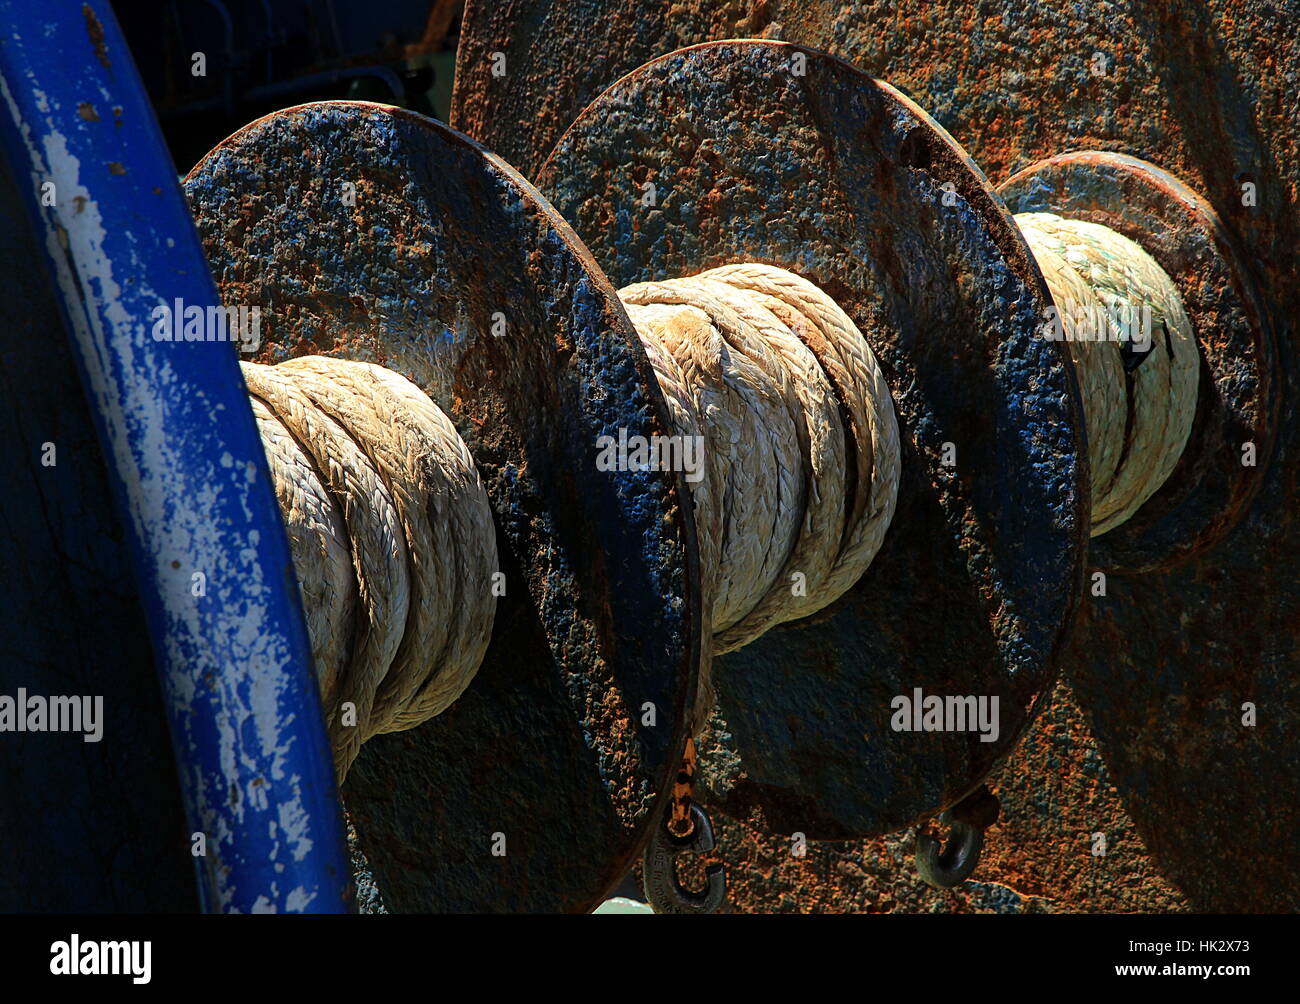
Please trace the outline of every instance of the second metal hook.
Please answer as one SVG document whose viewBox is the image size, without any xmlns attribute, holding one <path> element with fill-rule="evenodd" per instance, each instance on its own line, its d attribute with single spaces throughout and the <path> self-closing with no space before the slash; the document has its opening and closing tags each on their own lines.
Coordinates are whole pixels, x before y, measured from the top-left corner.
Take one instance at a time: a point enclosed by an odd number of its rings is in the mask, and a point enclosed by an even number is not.
<svg viewBox="0 0 1300 1004">
<path fill-rule="evenodd" d="M 917 833 L 915 856 L 917 869 L 922 879 L 936 888 L 948 888 L 959 884 L 967 879 L 977 865 L 983 842 L 983 831 L 967 823 L 952 821 L 950 813 L 946 812 L 939 817 L 941 822 L 950 823 L 949 839 L 944 844 L 926 832 Z"/>
<path fill-rule="evenodd" d="M 916 840 L 915 859 L 918 872 L 924 881 L 937 888 L 950 888 L 966 880 L 973 872 L 978 863 L 984 840 L 984 831 L 997 820 L 1000 810 L 999 800 L 985 784 L 939 817 L 940 822 L 950 825 L 949 838 L 942 846 L 939 840 L 924 831 L 918 832 Z"/>
<path fill-rule="evenodd" d="M 682 886 L 677 874 L 677 856 L 689 852 L 706 852 L 714 847 L 713 831 L 708 816 L 698 804 L 692 803 L 690 809 L 692 828 L 686 836 L 678 837 L 671 833 L 665 820 L 656 826 L 645 851 L 643 862 L 643 887 L 647 901 L 657 913 L 676 914 L 704 914 L 716 912 L 726 896 L 725 868 L 720 864 L 709 865 L 705 870 L 707 887 L 701 892 L 694 892 Z"/>
</svg>

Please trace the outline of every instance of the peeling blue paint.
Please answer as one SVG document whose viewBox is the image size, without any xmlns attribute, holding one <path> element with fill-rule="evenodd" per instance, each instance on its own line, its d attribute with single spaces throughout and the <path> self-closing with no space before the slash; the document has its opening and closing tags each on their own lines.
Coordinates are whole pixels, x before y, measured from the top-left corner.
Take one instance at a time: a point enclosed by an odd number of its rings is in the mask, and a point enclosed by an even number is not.
<svg viewBox="0 0 1300 1004">
<path fill-rule="evenodd" d="M 288 548 L 233 349 L 219 342 L 156 342 L 150 337 L 149 312 L 159 303 L 215 304 L 218 298 L 153 113 L 107 1 L 37 6 L 15 0 L 0 0 L 0 100 L 0 138 L 17 180 L 31 183 L 29 206 L 45 247 L 114 485 L 117 505 L 130 534 L 137 580 L 156 649 L 189 828 L 205 835 L 206 855 L 194 857 L 204 908 L 224 912 L 343 911 L 350 879 L 334 779 Z M 82 117 L 83 102 L 114 108 L 113 117 Z M 42 183 L 55 182 L 55 205 L 39 206 Z M 202 573 L 205 591 L 193 596 L 195 574 Z"/>
</svg>

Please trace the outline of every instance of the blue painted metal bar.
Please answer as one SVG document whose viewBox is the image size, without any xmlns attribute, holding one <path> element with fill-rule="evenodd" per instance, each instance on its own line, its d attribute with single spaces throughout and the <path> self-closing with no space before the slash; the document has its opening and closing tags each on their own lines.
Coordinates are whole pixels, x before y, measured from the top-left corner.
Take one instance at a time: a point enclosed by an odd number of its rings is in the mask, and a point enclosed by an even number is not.
<svg viewBox="0 0 1300 1004">
<path fill-rule="evenodd" d="M 0 1 L 0 143 L 20 184 L 30 184 L 30 203 L 63 306 L 135 559 L 137 579 L 153 638 L 188 818 L 206 853 L 195 858 L 202 902 L 208 910 L 336 912 L 346 909 L 350 876 L 332 767 L 287 543 L 233 346 L 219 341 L 159 340 L 168 330 L 157 307 L 209 307 L 219 301 L 172 163 L 123 37 L 106 0 Z"/>
</svg>

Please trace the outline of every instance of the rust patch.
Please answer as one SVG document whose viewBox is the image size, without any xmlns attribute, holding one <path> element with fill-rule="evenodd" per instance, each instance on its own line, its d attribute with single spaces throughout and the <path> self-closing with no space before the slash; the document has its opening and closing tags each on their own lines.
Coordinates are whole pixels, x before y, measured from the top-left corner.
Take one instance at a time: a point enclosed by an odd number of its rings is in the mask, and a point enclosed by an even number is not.
<svg viewBox="0 0 1300 1004">
<path fill-rule="evenodd" d="M 82 4 L 82 11 L 86 26 L 89 39 L 94 49 L 98 60 L 104 68 L 111 69 L 111 63 L 108 56 L 103 28 L 91 7 L 87 4 Z"/>
</svg>

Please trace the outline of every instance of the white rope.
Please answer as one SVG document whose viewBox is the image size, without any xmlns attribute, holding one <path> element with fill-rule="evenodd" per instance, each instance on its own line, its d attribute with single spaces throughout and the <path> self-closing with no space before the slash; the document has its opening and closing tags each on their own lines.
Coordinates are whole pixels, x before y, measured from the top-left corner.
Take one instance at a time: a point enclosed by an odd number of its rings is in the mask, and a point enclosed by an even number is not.
<svg viewBox="0 0 1300 1004">
<path fill-rule="evenodd" d="M 779 268 L 746 263 L 692 277 L 629 287 L 620 293 L 656 372 L 677 434 L 703 441 L 704 477 L 690 480 L 701 552 L 705 618 L 714 643 L 706 657 L 696 721 L 712 695 L 707 676 L 712 653 L 737 649 L 776 624 L 808 616 L 833 602 L 859 579 L 877 551 L 896 504 L 899 464 L 898 430 L 891 399 L 873 355 L 854 323 L 816 286 Z M 244 363 L 244 371 L 290 539 L 338 773 L 343 777 L 365 739 L 377 733 L 414 727 L 448 707 L 471 681 L 490 639 L 495 602 L 489 584 L 497 565 L 494 524 L 472 458 L 447 418 L 414 383 L 377 365 L 311 355 L 272 367 Z"/>
<path fill-rule="evenodd" d="M 1163 485 L 1173 471 L 1186 444 L 1196 413 L 1199 358 L 1192 329 L 1172 280 L 1141 246 L 1104 226 L 1045 213 L 1027 213 L 1014 216 L 1043 273 L 1060 314 L 1083 397 L 1092 472 L 1092 536 L 1097 536 L 1125 522 Z M 1148 310 L 1151 352 L 1127 375 L 1121 361 L 1122 338 L 1142 333 Z M 1100 326 L 1088 323 L 1100 316 Z"/>
<path fill-rule="evenodd" d="M 304 604 L 338 776 L 343 777 L 363 742 L 372 735 L 414 727 L 448 707 L 472 680 L 490 639 L 495 605 L 491 579 L 498 568 L 494 525 L 485 492 L 468 450 L 448 418 L 417 388 L 396 373 L 371 364 L 324 357 L 303 357 L 273 367 L 244 363 L 243 369 L 287 528 Z M 341 555 L 349 555 L 345 576 Z"/>
<path fill-rule="evenodd" d="M 711 700 L 710 657 L 742 646 L 778 624 L 808 616 L 832 603 L 857 582 L 877 553 L 896 506 L 900 463 L 898 427 L 890 396 L 874 355 L 851 319 L 817 286 L 779 267 L 748 263 L 714 269 L 696 276 L 629 286 L 619 292 L 657 376 L 676 434 L 703 444 L 703 469 L 689 477 L 701 557 L 703 615 L 713 643 L 704 654 L 695 724 L 701 725 Z M 450 706 L 472 679 L 490 639 L 495 603 L 491 582 L 497 567 L 495 530 L 482 483 L 453 424 L 416 385 L 383 367 L 329 357 L 303 357 L 272 367 L 244 363 L 244 372 L 288 531 L 338 772 L 342 778 L 366 737 L 415 726 Z M 1060 310 L 1083 396 L 1093 482 L 1094 536 L 1124 521 L 1162 484 L 1177 462 L 1194 417 L 1198 359 L 1190 327 L 1173 284 L 1141 247 L 1103 227 L 1041 213 L 1016 216 Z M 1114 321 L 1117 310 L 1150 307 L 1155 344 L 1150 355 L 1126 378 Z M 1088 317 L 1101 318 L 1101 337 L 1086 338 Z"/>
<path fill-rule="evenodd" d="M 777 624 L 805 617 L 831 604 L 857 582 L 877 552 L 896 503 L 900 460 L 898 430 L 891 399 L 873 354 L 853 322 L 818 287 L 785 270 L 757 263 L 722 267 L 692 277 L 630 285 L 619 292 L 656 372 L 678 435 L 702 437 L 705 477 L 691 483 L 701 557 L 704 606 L 715 654 L 737 649 Z M 711 696 L 706 659 L 694 718 L 699 725 Z"/>
</svg>

